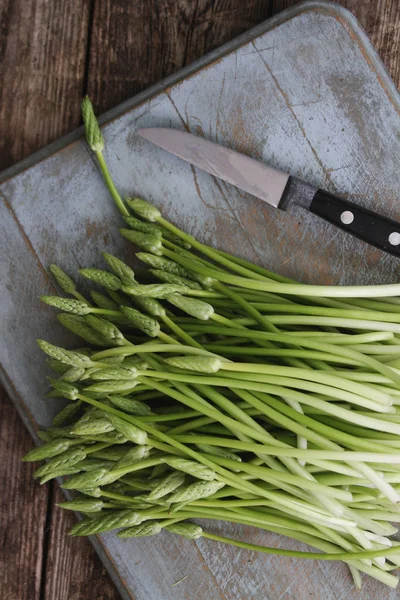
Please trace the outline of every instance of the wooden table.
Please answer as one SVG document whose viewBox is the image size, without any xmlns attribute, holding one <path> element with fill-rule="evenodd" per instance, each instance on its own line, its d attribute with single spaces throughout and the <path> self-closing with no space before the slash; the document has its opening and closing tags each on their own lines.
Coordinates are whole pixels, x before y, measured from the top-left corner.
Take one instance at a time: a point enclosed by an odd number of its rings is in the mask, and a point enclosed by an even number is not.
<svg viewBox="0 0 400 600">
<path fill-rule="evenodd" d="M 295 0 L 59 0 L 0 0 L 0 168 L 5 168 L 78 126 L 80 122 L 80 99 L 86 92 L 90 95 L 98 112 L 103 112 L 281 10 L 293 4 Z M 54 483 L 41 487 L 32 480 L 33 466 L 19 462 L 32 443 L 13 406 L 2 391 L 0 398 L 1 461 L 0 466 L 0 597 L 10 600 L 92 600 L 114 600 L 119 596 L 87 540 L 65 536 L 74 518 L 54 506 L 61 496 Z M 400 4 L 398 0 L 341 0 L 341 4 L 353 11 L 370 36 L 396 84 L 400 84 Z"/>
</svg>

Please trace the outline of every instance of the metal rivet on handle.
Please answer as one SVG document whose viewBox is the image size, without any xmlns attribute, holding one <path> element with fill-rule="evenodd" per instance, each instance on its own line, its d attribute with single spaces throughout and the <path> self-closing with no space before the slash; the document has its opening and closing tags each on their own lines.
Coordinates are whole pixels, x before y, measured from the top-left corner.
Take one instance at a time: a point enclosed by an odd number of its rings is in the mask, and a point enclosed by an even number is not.
<svg viewBox="0 0 400 600">
<path fill-rule="evenodd" d="M 392 232 L 389 236 L 388 240 L 390 244 L 394 246 L 398 246 L 400 243 L 400 233 L 398 232 Z"/>
<path fill-rule="evenodd" d="M 351 224 L 354 220 L 354 214 L 350 211 L 345 211 L 340 215 L 340 219 L 343 224 L 347 225 Z"/>
</svg>

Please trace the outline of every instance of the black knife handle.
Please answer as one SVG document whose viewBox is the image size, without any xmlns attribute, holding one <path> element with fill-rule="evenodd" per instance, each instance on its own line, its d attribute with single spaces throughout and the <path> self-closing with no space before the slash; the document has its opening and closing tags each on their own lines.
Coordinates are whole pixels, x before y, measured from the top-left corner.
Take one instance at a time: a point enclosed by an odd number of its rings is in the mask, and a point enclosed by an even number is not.
<svg viewBox="0 0 400 600">
<path fill-rule="evenodd" d="M 310 212 L 318 216 L 366 242 L 373 245 L 378 248 L 394 255 L 400 257 L 400 223 L 392 220 L 344 199 L 322 190 L 317 190 L 313 198 L 309 207 Z"/>
</svg>

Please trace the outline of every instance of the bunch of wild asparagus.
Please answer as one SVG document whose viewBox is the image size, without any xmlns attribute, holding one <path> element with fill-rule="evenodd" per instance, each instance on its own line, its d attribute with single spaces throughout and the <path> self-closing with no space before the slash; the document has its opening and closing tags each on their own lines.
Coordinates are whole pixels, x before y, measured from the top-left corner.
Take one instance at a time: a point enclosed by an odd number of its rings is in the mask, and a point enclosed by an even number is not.
<svg viewBox="0 0 400 600">
<path fill-rule="evenodd" d="M 122 538 L 156 535 L 163 529 L 190 539 L 203 537 L 263 552 L 311 559 L 344 560 L 359 588 L 361 571 L 394 588 L 399 580 L 390 572 L 400 566 L 400 544 L 391 537 L 397 531 L 393 523 L 400 522 L 400 285 L 345 287 L 302 285 L 203 244 L 168 222 L 156 207 L 138 198 L 121 199 L 103 158 L 104 141 L 88 98 L 82 104 L 88 143 L 97 156 L 103 176 L 126 223 L 121 234 L 140 249 L 135 256 L 149 267 L 138 275 L 117 257 L 104 253 L 107 269 L 81 269 L 81 275 L 96 284 L 89 297 L 82 296 L 72 279 L 54 264 L 50 269 L 66 297 L 42 297 L 43 301 L 60 310 L 59 321 L 89 345 L 68 351 L 41 340 L 39 344 L 56 374 L 49 397 L 63 397 L 71 401 L 55 418 L 52 427 L 39 433 L 45 443 L 29 453 L 24 460 L 47 460 L 35 473 L 42 483 L 59 476 L 68 476 L 62 486 L 78 495 L 60 506 L 81 512 L 85 517 L 72 528 L 72 535 L 89 535 L 116 529 Z M 292 551 L 256 545 L 216 535 L 189 521 L 199 518 L 245 524 L 293 538 L 312 547 L 314 551 Z"/>
</svg>

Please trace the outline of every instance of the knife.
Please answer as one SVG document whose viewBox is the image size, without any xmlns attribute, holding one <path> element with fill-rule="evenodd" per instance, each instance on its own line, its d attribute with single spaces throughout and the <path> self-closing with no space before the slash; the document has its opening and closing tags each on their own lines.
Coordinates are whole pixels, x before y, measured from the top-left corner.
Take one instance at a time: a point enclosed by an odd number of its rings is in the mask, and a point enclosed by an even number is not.
<svg viewBox="0 0 400 600">
<path fill-rule="evenodd" d="M 241 189 L 254 195 L 276 208 L 290 212 L 294 206 L 299 206 L 360 239 L 378 248 L 396 256 L 400 256 L 400 223 L 383 216 L 354 203 L 316 187 L 245 155 L 195 135 L 174 129 L 157 127 L 141 129 L 136 132 L 151 142 L 212 175 L 230 183 Z"/>
</svg>

